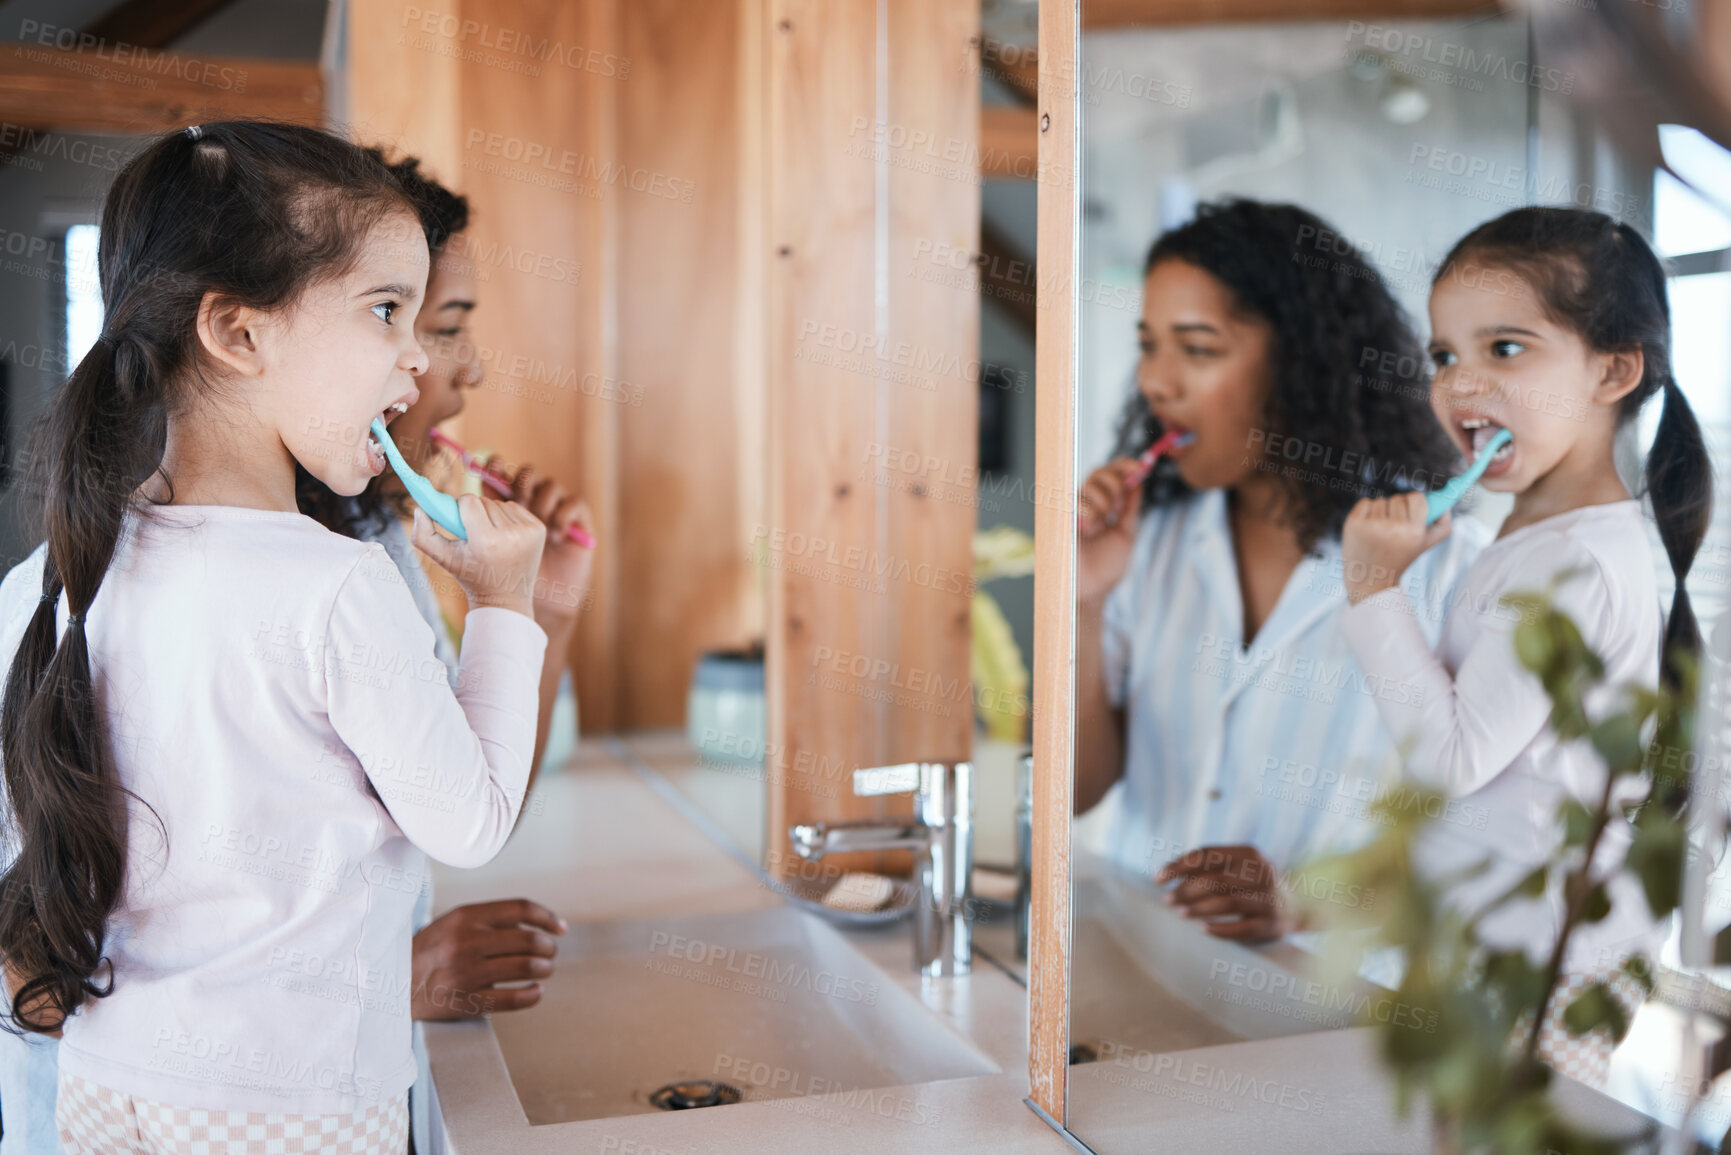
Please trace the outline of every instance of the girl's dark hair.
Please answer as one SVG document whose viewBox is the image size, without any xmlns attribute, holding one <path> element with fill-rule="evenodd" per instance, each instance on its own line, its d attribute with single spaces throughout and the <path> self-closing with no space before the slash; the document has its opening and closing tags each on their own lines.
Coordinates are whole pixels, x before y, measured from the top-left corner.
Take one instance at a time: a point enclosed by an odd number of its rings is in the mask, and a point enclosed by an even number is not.
<svg viewBox="0 0 1731 1155">
<path fill-rule="evenodd" d="M 1337 537 L 1352 506 L 1362 497 L 1433 487 L 1458 467 L 1460 457 L 1431 412 L 1423 349 L 1398 304 L 1360 253 L 1319 217 L 1295 206 L 1231 199 L 1201 205 L 1192 221 L 1159 237 L 1148 252 L 1144 276 L 1164 261 L 1181 261 L 1205 271 L 1228 288 L 1239 310 L 1265 320 L 1273 330 L 1269 365 L 1272 381 L 1263 420 L 1267 446 L 1317 447 L 1312 455 L 1288 461 L 1271 450 L 1266 462 L 1275 472 L 1287 518 L 1307 552 L 1325 537 Z M 1116 454 L 1135 457 L 1163 432 L 1141 393 L 1136 390 L 1120 418 Z M 1161 502 L 1189 492 L 1174 469 L 1154 469 L 1145 483 L 1145 502 Z"/>
<path fill-rule="evenodd" d="M 0 878 L 0 956 L 20 982 L 4 1029 L 52 1032 L 88 998 L 109 994 L 114 975 L 102 980 L 106 923 L 123 891 L 127 864 L 128 798 L 115 765 L 102 704 L 94 693 L 84 621 L 112 561 L 128 510 L 149 516 L 138 488 L 161 470 L 168 416 L 207 388 L 195 321 L 207 294 L 258 309 L 291 308 L 307 288 L 351 269 L 372 226 L 407 203 L 392 173 L 360 149 L 317 129 L 269 122 L 221 122 L 163 136 L 125 165 L 108 193 L 101 218 L 98 268 L 104 306 L 103 334 L 47 404 L 31 456 L 47 545 L 40 601 L 12 661 L 0 707 L 0 751 L 18 855 Z M 64 590 L 72 619 L 57 639 L 56 602 Z"/>
<path fill-rule="evenodd" d="M 1650 397 L 1663 393 L 1663 410 L 1645 470 L 1646 486 L 1657 528 L 1677 582 L 1665 634 L 1662 673 L 1668 685 L 1678 685 L 1678 655 L 1698 655 L 1702 637 L 1686 588 L 1687 575 L 1709 526 L 1712 504 L 1712 466 L 1698 421 L 1672 374 L 1666 273 L 1660 261 L 1637 230 L 1602 213 L 1572 208 L 1530 206 L 1515 210 L 1475 228 L 1454 246 L 1437 271 L 1438 284 L 1456 268 L 1470 264 L 1512 271 L 1531 288 L 1548 317 L 1578 334 L 1597 353 L 1641 351 L 1644 373 L 1638 386 L 1619 401 L 1618 425 L 1632 421 Z"/>
<path fill-rule="evenodd" d="M 301 512 L 333 531 L 354 538 L 374 537 L 392 518 L 407 512 L 407 494 L 389 494 L 383 484 L 388 473 L 372 479 L 358 496 L 341 497 L 297 464 L 295 472 L 297 504 Z M 407 196 L 421 224 L 431 254 L 435 257 L 453 237 L 462 232 L 469 224 L 469 205 L 467 199 L 442 185 L 420 170 L 420 159 L 410 156 L 392 163 L 378 148 L 365 148 L 365 152 L 381 164 L 387 165 Z"/>
</svg>

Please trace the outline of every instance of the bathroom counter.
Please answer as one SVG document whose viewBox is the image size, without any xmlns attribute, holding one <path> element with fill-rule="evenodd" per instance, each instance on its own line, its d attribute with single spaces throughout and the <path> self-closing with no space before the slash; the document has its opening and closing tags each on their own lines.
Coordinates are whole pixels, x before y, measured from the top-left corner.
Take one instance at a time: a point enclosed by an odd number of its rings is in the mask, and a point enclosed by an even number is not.
<svg viewBox="0 0 1731 1155">
<path fill-rule="evenodd" d="M 1027 992 L 998 961 L 1013 965 L 1011 928 L 1003 923 L 976 927 L 974 971 L 964 980 L 923 981 L 912 968 L 910 931 L 905 921 L 885 929 L 845 929 L 840 938 L 868 961 L 898 1000 L 912 998 L 947 1028 L 945 1043 L 970 1049 L 977 1074 L 873 1090 L 866 1102 L 829 1096 L 754 1098 L 719 1109 L 653 1112 L 532 1125 L 512 1079 L 492 1021 L 424 1024 L 438 1102 L 436 1129 L 454 1155 L 612 1152 L 621 1155 L 932 1152 L 1057 1153 L 1075 1150 L 1022 1102 L 1027 1096 Z M 523 896 L 549 906 L 569 921 L 562 960 L 617 924 L 723 916 L 751 925 L 774 919 L 783 903 L 667 785 L 599 743 L 585 741 L 564 769 L 538 782 L 513 840 L 492 863 L 474 872 L 435 868 L 437 908 Z M 1133 1053 L 1071 1068 L 1072 1126 L 1101 1151 L 1146 1150 L 1157 1132 L 1161 1147 L 1205 1154 L 1241 1150 L 1427 1152 L 1430 1141 L 1424 1119 L 1396 1120 L 1390 1086 L 1376 1064 L 1370 1030 L 1348 1029 L 1163 1053 L 1188 1044 L 1162 1030 L 1138 1040 Z M 553 1013 L 550 993 L 540 1006 L 498 1018 L 519 1063 L 544 1072 L 597 1047 Z M 639 1024 L 627 1008 L 614 1008 L 639 1048 L 677 1055 L 689 1042 L 678 1027 L 655 1028 L 647 1007 Z M 1558 1080 L 1572 1114 L 1630 1125 L 1639 1117 L 1582 1086 Z M 631 757 L 650 764 L 677 757 L 665 737 L 630 738 Z M 879 1087 L 843 1079 L 830 1088 Z M 656 965 L 638 949 L 641 967 Z"/>
<path fill-rule="evenodd" d="M 924 983 L 913 970 L 909 927 L 905 921 L 888 928 L 844 931 L 846 941 L 1000 1069 L 997 1073 L 900 1088 L 875 1098 L 876 1110 L 819 1098 L 748 1101 L 720 1109 L 630 1115 L 536 1126 L 526 1119 L 491 1022 L 428 1023 L 424 1029 L 448 1149 L 456 1155 L 611 1152 L 621 1155 L 766 1155 L 771 1152 L 989 1151 L 1015 1155 L 1073 1150 L 1022 1103 L 1028 1092 L 1026 991 L 1000 968 L 977 956 L 969 978 Z M 492 863 L 474 872 L 436 868 L 435 898 L 439 912 L 469 902 L 526 896 L 555 910 L 577 931 L 580 924 L 765 910 L 783 901 L 601 743 L 584 741 L 562 772 L 542 776 L 509 845 Z M 982 947 L 997 958 L 1009 959 L 1008 928 L 984 927 L 978 935 Z M 549 1047 L 583 1047 L 583 1039 L 548 1039 Z M 543 1007 L 513 1013 L 524 1028 Z"/>
</svg>

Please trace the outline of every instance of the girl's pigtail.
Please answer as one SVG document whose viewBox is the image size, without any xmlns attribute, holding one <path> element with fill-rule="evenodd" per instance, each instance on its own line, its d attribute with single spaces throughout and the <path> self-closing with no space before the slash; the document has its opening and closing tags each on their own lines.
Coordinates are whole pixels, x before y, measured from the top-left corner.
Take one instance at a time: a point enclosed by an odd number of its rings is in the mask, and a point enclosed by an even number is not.
<svg viewBox="0 0 1731 1155">
<path fill-rule="evenodd" d="M 1686 578 L 1709 527 L 1712 507 L 1712 473 L 1710 459 L 1698 421 L 1676 381 L 1667 372 L 1663 386 L 1663 410 L 1646 466 L 1647 489 L 1657 528 L 1677 582 L 1665 633 L 1662 673 L 1665 684 L 1674 688 L 1679 684 L 1679 656 L 1698 656 L 1701 648 L 1701 634 L 1686 587 Z"/>
<path fill-rule="evenodd" d="M 43 499 L 48 542 L 41 597 L 9 672 L 0 722 L 0 750 L 19 853 L 0 881 L 0 954 L 22 982 L 14 997 L 8 1030 L 53 1031 L 89 996 L 104 996 L 109 986 L 100 982 L 106 922 L 121 895 L 125 872 L 128 808 L 108 739 L 106 716 L 95 696 L 84 621 L 116 549 L 126 508 L 154 455 L 146 447 L 147 411 L 155 406 L 147 358 L 134 341 L 103 338 L 86 356 L 56 398 L 42 433 L 47 489 Z M 57 608 L 62 590 L 68 601 L 70 624 L 57 638 Z"/>
</svg>

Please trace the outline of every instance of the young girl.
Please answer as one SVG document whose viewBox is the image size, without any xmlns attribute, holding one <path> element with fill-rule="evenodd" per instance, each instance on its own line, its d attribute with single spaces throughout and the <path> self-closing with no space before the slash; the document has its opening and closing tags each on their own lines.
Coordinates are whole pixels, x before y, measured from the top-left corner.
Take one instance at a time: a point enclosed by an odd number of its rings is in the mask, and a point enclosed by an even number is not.
<svg viewBox="0 0 1731 1155">
<path fill-rule="evenodd" d="M 429 258 L 419 223 L 396 181 L 375 158 L 320 131 L 265 122 L 206 125 L 160 139 L 120 173 L 104 205 L 100 258 L 105 333 L 51 403 L 41 447 L 47 550 L 0 583 L 0 650 L 11 662 L 0 719 L 11 865 L 0 879 L 0 949 L 12 1002 L 9 1026 L 63 1035 L 58 1116 L 68 1149 L 96 1151 L 135 1141 L 166 1151 L 259 1136 L 370 1151 L 400 1150 L 410 1081 L 409 920 L 428 853 L 457 866 L 484 863 L 504 843 L 523 799 L 544 635 L 529 614 L 545 528 L 519 505 L 460 498 L 468 543 L 446 540 L 417 514 L 414 543 L 463 579 L 472 607 L 455 695 L 403 580 L 380 546 L 332 534 L 295 511 L 296 462 L 337 493 L 355 494 L 386 465 L 363 431 L 411 405 L 426 358 L 412 331 Z"/>
<path fill-rule="evenodd" d="M 1497 539 L 1475 561 L 1434 653 L 1417 629 L 1409 601 L 1393 584 L 1418 555 L 1450 532 L 1447 517 L 1427 529 L 1422 493 L 1362 501 L 1349 516 L 1342 539 L 1352 608 L 1340 619 L 1344 635 L 1364 669 L 1423 688 L 1412 701 L 1377 699 L 1383 718 L 1404 749 L 1408 774 L 1452 798 L 1470 798 L 1490 819 L 1484 832 L 1444 822 L 1428 828 L 1418 852 L 1418 867 L 1438 879 L 1490 860 L 1489 871 L 1450 893 L 1468 911 L 1512 887 L 1560 846 L 1559 805 L 1568 797 L 1596 806 L 1604 787 L 1603 768 L 1586 742 L 1560 744 L 1548 726 L 1549 703 L 1537 679 L 1519 664 L 1511 641 L 1516 617 L 1499 603 L 1505 592 L 1544 589 L 1567 571 L 1557 598 L 1606 665 L 1605 685 L 1655 684 L 1662 656 L 1699 648 L 1699 635 L 1683 582 L 1709 523 L 1711 472 L 1700 429 L 1671 374 L 1665 276 L 1656 257 L 1635 230 L 1596 212 L 1531 206 L 1484 224 L 1457 243 L 1437 273 L 1431 300 L 1434 411 L 1462 451 L 1471 456 L 1502 428 L 1514 437 L 1484 474 L 1484 486 L 1516 497 Z M 1651 945 L 1652 920 L 1637 886 L 1619 875 L 1611 918 L 1585 926 L 1571 938 L 1565 994 Z M 1648 495 L 1676 580 L 1668 627 L 1664 626 L 1640 501 L 1632 499 L 1613 466 L 1613 437 L 1651 397 L 1662 392 L 1664 408 L 1646 468 Z M 1560 895 L 1495 911 L 1482 928 L 1487 940 L 1547 958 L 1559 934 Z M 1550 1053 L 1570 1074 L 1601 1078 L 1609 1044 L 1598 1035 Z M 1602 843 L 1606 862 L 1620 862 L 1630 831 L 1619 822 Z M 1605 709 L 1616 691 L 1607 689 L 1589 708 Z"/>
</svg>

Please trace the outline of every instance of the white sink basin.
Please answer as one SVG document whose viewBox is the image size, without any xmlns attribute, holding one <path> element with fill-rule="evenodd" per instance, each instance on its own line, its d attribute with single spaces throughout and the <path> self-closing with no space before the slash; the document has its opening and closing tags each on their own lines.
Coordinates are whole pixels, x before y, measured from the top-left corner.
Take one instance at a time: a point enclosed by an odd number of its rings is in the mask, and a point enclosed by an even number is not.
<svg viewBox="0 0 1731 1155">
<path fill-rule="evenodd" d="M 1101 1060 L 1141 1053 L 1161 1054 L 1193 1048 L 1355 1026 L 1367 1006 L 1374 1012 L 1378 989 L 1357 981 L 1345 985 L 1317 976 L 1311 956 L 1283 943 L 1254 949 L 1207 935 L 1198 923 L 1184 918 L 1165 905 L 1160 889 L 1109 875 L 1104 868 L 1079 858 L 1075 890 L 1071 1043 L 1092 1046 Z"/>
<path fill-rule="evenodd" d="M 857 1091 L 998 1073 L 998 1069 L 819 919 L 787 906 L 748 912 L 576 925 L 560 942 L 556 968 L 534 1013 L 496 1016 L 491 1023 L 524 1113 L 534 1125 L 657 1112 L 649 1097 L 668 1084 L 711 1079 L 737 1089 L 745 1102 L 815 1095 L 834 1098 Z"/>
</svg>

